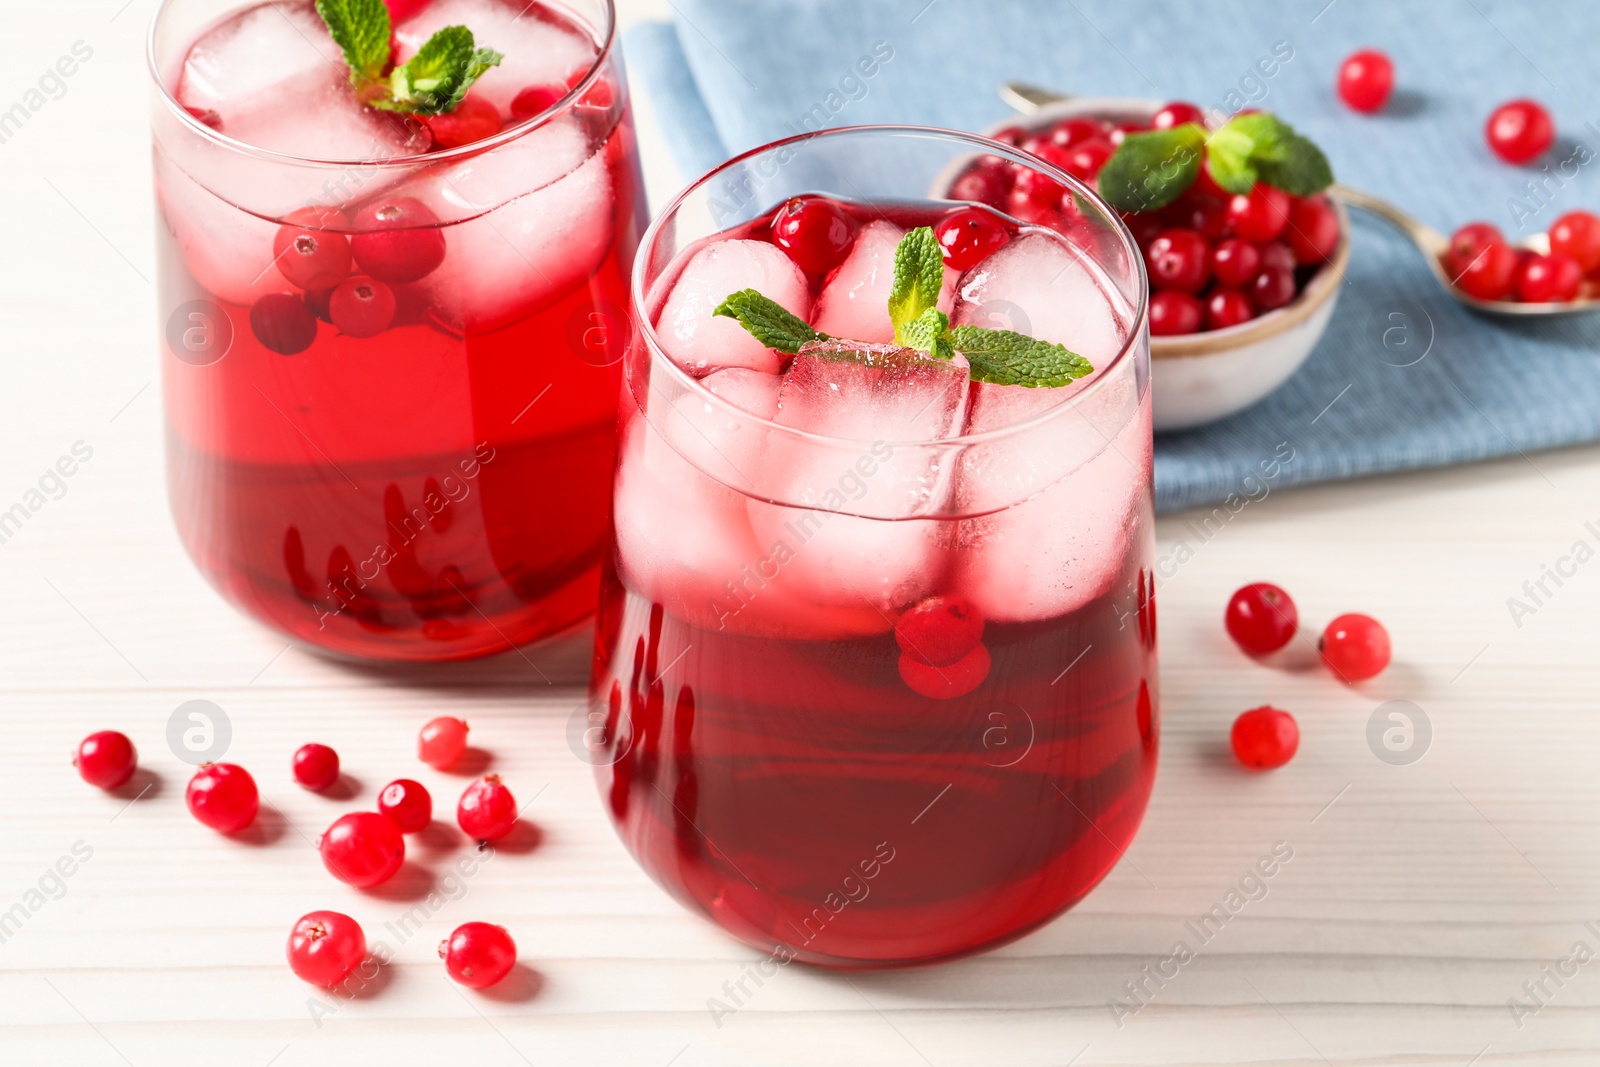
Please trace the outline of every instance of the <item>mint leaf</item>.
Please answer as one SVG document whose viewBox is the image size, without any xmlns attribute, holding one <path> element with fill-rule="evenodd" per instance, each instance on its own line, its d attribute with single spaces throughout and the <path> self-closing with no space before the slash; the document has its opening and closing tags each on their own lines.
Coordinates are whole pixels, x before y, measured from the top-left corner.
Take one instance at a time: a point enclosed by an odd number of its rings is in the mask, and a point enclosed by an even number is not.
<svg viewBox="0 0 1600 1067">
<path fill-rule="evenodd" d="M 1169 205 L 1198 178 L 1202 151 L 1206 144 L 1206 132 L 1199 124 L 1187 123 L 1169 129 L 1129 134 L 1099 172 L 1097 182 L 1100 193 L 1112 206 L 1122 211 L 1150 211 Z"/>
<path fill-rule="evenodd" d="M 753 288 L 731 294 L 714 310 L 713 315 L 735 318 L 749 333 L 766 346 L 787 354 L 796 354 L 803 343 L 831 338 L 814 330 L 805 321 Z"/>
<path fill-rule="evenodd" d="M 954 350 L 948 338 L 949 320 L 948 315 L 936 308 L 929 308 L 899 331 L 897 342 L 925 353 L 933 358 L 946 361 L 953 359 Z"/>
<path fill-rule="evenodd" d="M 1269 113 L 1256 113 L 1237 117 L 1211 135 L 1207 147 L 1210 173 L 1219 186 L 1232 193 L 1247 194 L 1258 180 L 1298 196 L 1310 195 L 1328 187 L 1333 181 L 1332 169 L 1324 155 L 1310 140 L 1298 134 L 1286 123 Z"/>
<path fill-rule="evenodd" d="M 316 0 L 315 7 L 333 39 L 339 46 L 350 69 L 351 82 L 356 83 L 380 78 L 390 59 L 391 22 L 388 7 L 383 0 Z"/>
<path fill-rule="evenodd" d="M 1027 387 L 1059 387 L 1090 374 L 1093 369 L 1087 360 L 1062 346 L 1011 331 L 987 329 L 974 326 L 955 326 L 947 332 L 955 348 L 969 361 L 971 380 L 1001 385 L 1019 385 Z"/>
<path fill-rule="evenodd" d="M 390 74 L 390 90 L 392 99 L 373 103 L 380 108 L 428 115 L 446 113 L 458 106 L 472 85 L 483 72 L 500 62 L 503 57 L 493 50 L 476 48 L 472 31 L 465 26 L 455 25 L 441 28 L 425 42 L 415 56 Z"/>
<path fill-rule="evenodd" d="M 890 321 L 894 325 L 896 343 L 907 344 L 902 332 L 905 327 L 936 306 L 943 285 L 943 255 L 932 228 L 925 225 L 909 231 L 896 247 L 893 280 L 888 303 Z"/>
</svg>

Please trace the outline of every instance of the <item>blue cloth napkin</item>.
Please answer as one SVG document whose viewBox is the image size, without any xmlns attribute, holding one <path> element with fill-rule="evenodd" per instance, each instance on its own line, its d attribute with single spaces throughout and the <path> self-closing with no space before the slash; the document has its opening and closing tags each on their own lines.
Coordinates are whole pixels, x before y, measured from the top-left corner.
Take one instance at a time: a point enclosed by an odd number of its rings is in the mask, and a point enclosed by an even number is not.
<svg viewBox="0 0 1600 1067">
<path fill-rule="evenodd" d="M 1004 80 L 1020 80 L 1075 94 L 1188 100 L 1229 110 L 1255 105 L 1276 111 L 1325 148 L 1340 180 L 1394 201 L 1446 232 L 1471 219 L 1489 219 L 1513 239 L 1544 229 L 1565 210 L 1583 205 L 1600 213 L 1600 70 L 1592 46 L 1600 34 L 1600 5 L 1471 0 L 1409 6 L 1388 0 L 1322 0 L 1272 5 L 1234 0 L 1160 6 L 1091 0 L 673 0 L 674 23 L 639 25 L 625 43 L 688 180 L 736 152 L 821 124 L 916 123 L 979 130 L 1011 114 L 995 93 Z M 1157 438 L 1156 495 L 1159 510 L 1213 503 L 1290 485 L 1524 453 L 1600 438 L 1600 315 L 1540 322 L 1490 320 L 1468 312 L 1439 289 L 1418 252 L 1382 223 L 1356 215 L 1352 267 L 1330 330 L 1299 373 L 1266 401 L 1219 424 Z M 1543 101 L 1556 119 L 1558 143 L 1532 167 L 1513 167 L 1494 159 L 1484 143 L 1483 124 L 1494 106 L 1522 95 Z M 1383 113 L 1365 117 L 1343 107 L 1332 89 L 1341 59 L 1361 47 L 1382 47 L 1395 61 L 1397 90 Z"/>
</svg>

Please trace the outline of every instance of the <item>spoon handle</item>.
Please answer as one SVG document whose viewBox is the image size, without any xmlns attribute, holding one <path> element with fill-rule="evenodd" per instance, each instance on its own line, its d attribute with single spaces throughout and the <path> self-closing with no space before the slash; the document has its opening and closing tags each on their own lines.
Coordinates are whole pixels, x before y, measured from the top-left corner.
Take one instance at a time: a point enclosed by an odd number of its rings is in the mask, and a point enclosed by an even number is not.
<svg viewBox="0 0 1600 1067">
<path fill-rule="evenodd" d="M 1000 87 L 1000 98 L 1021 114 L 1032 114 L 1044 106 L 1070 99 L 1067 95 L 1020 82 L 1007 82 Z"/>
<path fill-rule="evenodd" d="M 1331 191 L 1334 196 L 1349 206 L 1365 210 L 1383 219 L 1401 231 L 1420 247 L 1435 254 L 1446 246 L 1447 238 L 1441 233 L 1385 200 L 1368 193 L 1337 183 Z"/>
</svg>

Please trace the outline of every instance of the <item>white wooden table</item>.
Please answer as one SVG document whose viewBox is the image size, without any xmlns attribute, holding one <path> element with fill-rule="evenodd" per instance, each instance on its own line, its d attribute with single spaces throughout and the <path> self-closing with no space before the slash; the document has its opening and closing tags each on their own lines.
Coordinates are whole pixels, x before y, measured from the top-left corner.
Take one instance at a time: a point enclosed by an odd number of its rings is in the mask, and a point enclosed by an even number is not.
<svg viewBox="0 0 1600 1067">
<path fill-rule="evenodd" d="M 1164 551 L 1187 539 L 1196 552 L 1160 590 L 1165 732 L 1158 789 L 1128 858 L 1082 906 L 1033 937 L 981 958 L 921 971 L 843 977 L 789 966 L 718 1026 L 706 1004 L 756 956 L 674 905 L 625 855 L 564 735 L 587 669 L 587 635 L 449 670 L 362 671 L 325 662 L 243 619 L 207 587 L 182 553 L 167 514 L 162 474 L 142 41 L 154 0 L 9 0 L 3 13 L 1 111 L 81 39 L 94 56 L 0 148 L 5 241 L 0 246 L 0 511 L 19 501 L 80 440 L 94 452 L 0 547 L 0 700 L 0 1064 L 556 1063 L 696 1067 L 715 1064 L 1585 1064 L 1600 1061 L 1600 959 L 1600 914 L 1599 563 L 1584 566 L 1517 628 L 1505 603 L 1600 521 L 1600 450 L 1591 448 L 1433 473 L 1270 495 L 1202 545 L 1178 514 L 1159 524 Z M 423 770 L 412 755 L 417 726 L 442 711 L 466 716 L 543 834 L 455 883 L 406 878 L 386 897 L 366 897 L 329 880 L 308 840 L 392 776 Z M 1310 621 L 1364 609 L 1388 623 L 1398 650 L 1393 668 L 1359 691 L 1338 686 L 1304 662 L 1277 671 L 1247 664 L 1224 637 L 1219 614 L 1233 587 L 1263 577 L 1287 586 Z M 214 700 L 232 722 L 230 758 L 256 770 L 270 805 L 254 842 L 228 842 L 195 824 L 181 802 L 189 770 L 164 743 L 169 714 L 187 699 Z M 343 1003 L 316 995 L 286 969 L 282 946 L 292 920 L 316 906 L 349 910 L 396 955 L 366 996 Z M 491 996 L 461 992 L 445 978 L 433 946 L 453 925 L 477 917 L 511 926 L 530 967 Z M 1273 775 L 1246 775 L 1226 755 L 1227 728 L 1239 710 L 1270 701 L 1295 711 L 1304 734 L 1299 758 Z M 82 734 L 114 726 L 134 736 L 148 772 L 141 799 L 104 795 L 78 782 L 67 756 Z M 1425 757 L 1407 766 L 1383 763 L 1367 743 L 1368 716 L 1389 699 L 1415 701 L 1433 727 Z M 353 801 L 310 795 L 288 783 L 288 753 L 312 738 L 336 746 L 362 789 Z M 1217 906 L 1277 841 L 1294 856 L 1205 944 L 1187 923 Z M 641 138 L 656 204 L 678 183 L 644 100 Z M 384 925 L 420 906 L 422 932 L 396 938 Z M 464 779 L 420 773 L 447 806 Z M 465 843 L 441 836 L 430 867 L 467 855 Z M 626 20 L 667 12 L 659 1 L 624 5 Z M 1180 940 L 1195 952 L 1182 966 L 1164 962 Z M 1124 985 L 1145 982 L 1143 1004 Z"/>
</svg>

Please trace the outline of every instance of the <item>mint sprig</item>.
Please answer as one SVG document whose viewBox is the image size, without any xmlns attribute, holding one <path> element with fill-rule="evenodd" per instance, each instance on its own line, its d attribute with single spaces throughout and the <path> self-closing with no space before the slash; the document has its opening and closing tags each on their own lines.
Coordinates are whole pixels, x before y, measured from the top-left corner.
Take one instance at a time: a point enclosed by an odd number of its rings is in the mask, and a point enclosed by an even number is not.
<svg viewBox="0 0 1600 1067">
<path fill-rule="evenodd" d="M 458 25 L 444 27 L 431 36 L 411 59 L 390 71 L 391 18 L 385 0 L 316 0 L 316 9 L 344 55 L 359 98 L 373 108 L 405 114 L 432 115 L 448 113 L 458 107 L 475 81 L 504 58 L 501 53 L 477 46 L 470 28 Z"/>
<path fill-rule="evenodd" d="M 919 227 L 905 234 L 896 249 L 894 274 L 888 307 L 897 345 L 922 352 L 927 358 L 948 362 L 959 352 L 967 359 L 971 381 L 1030 387 L 1059 387 L 1092 373 L 1093 367 L 1082 357 L 1059 345 L 1012 331 L 988 329 L 969 325 L 951 327 L 948 315 L 936 307 L 943 280 L 943 258 L 931 227 Z M 751 335 L 768 347 L 793 356 L 809 341 L 839 341 L 815 330 L 802 319 L 753 288 L 731 293 L 712 313 L 737 319 Z M 871 365 L 882 364 L 872 353 L 852 351 L 848 346 L 863 343 L 846 341 L 816 354 L 834 360 L 851 359 Z"/>
<path fill-rule="evenodd" d="M 831 339 L 815 330 L 803 320 L 755 289 L 750 288 L 731 294 L 713 311 L 713 315 L 735 318 L 751 335 L 768 347 L 790 355 L 796 354 L 805 342 Z"/>
<path fill-rule="evenodd" d="M 1271 113 L 1259 112 L 1236 117 L 1214 132 L 1192 123 L 1166 130 L 1129 134 L 1099 172 L 1097 183 L 1102 196 L 1117 210 L 1139 212 L 1154 210 L 1171 203 L 1198 178 L 1202 156 L 1217 184 L 1230 193 L 1247 194 L 1258 180 L 1296 196 L 1311 195 L 1328 187 L 1335 180 L 1328 159 L 1315 144 Z"/>
</svg>

